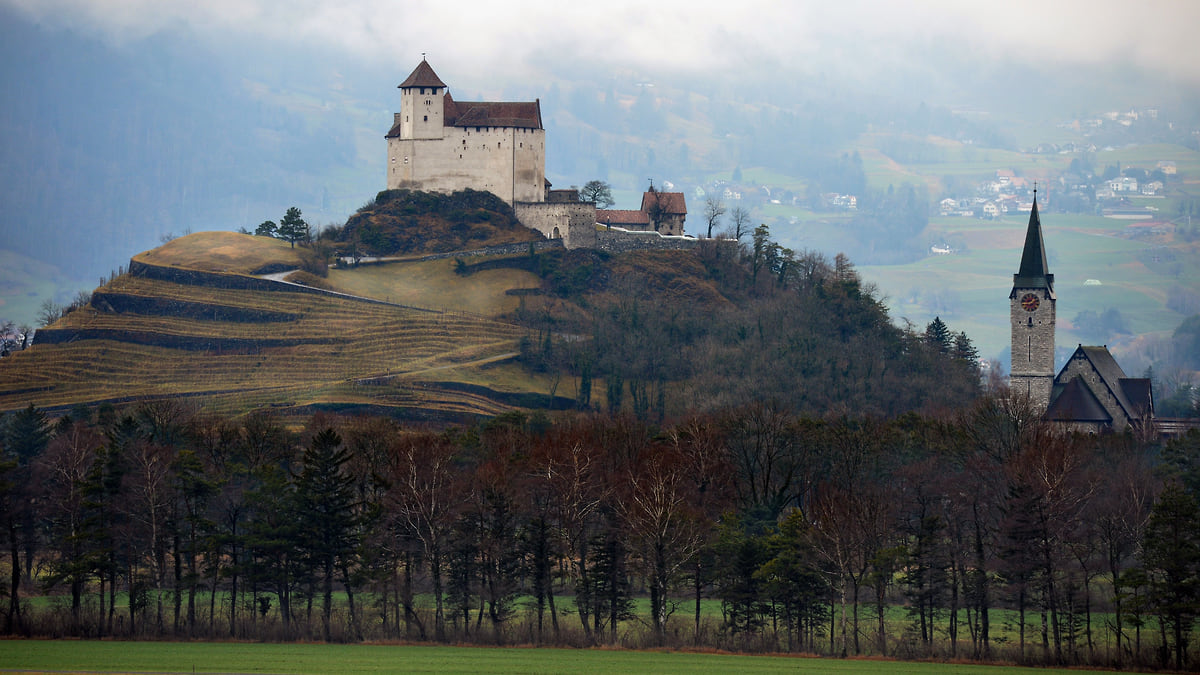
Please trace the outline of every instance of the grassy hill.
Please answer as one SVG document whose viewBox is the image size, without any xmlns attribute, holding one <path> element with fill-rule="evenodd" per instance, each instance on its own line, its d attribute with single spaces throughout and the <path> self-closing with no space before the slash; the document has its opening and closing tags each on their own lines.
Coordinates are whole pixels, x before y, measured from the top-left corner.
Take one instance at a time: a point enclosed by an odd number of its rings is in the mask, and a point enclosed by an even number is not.
<svg viewBox="0 0 1200 675">
<path fill-rule="evenodd" d="M 44 408 L 126 401 L 149 397 L 188 397 L 213 410 L 231 413 L 265 405 L 302 415 L 315 408 L 385 410 L 402 418 L 454 420 L 498 413 L 524 403 L 547 404 L 537 378 L 515 378 L 502 363 L 516 353 L 524 328 L 471 309 L 502 310 L 503 288 L 528 280 L 500 269 L 479 283 L 452 275 L 450 261 L 438 261 L 444 273 L 432 271 L 432 264 L 419 264 L 383 284 L 381 269 L 336 273 L 330 284 L 380 299 L 354 298 L 256 278 L 249 273 L 292 268 L 298 263 L 297 252 L 281 241 L 236 234 L 213 232 L 190 235 L 134 257 L 130 272 L 95 290 L 92 302 L 41 331 L 36 345 L 0 363 L 0 410 L 11 410 L 32 403 Z M 430 309 L 386 301 L 389 294 L 402 301 L 430 300 Z M 406 284 L 410 295 L 391 292 Z"/>
</svg>

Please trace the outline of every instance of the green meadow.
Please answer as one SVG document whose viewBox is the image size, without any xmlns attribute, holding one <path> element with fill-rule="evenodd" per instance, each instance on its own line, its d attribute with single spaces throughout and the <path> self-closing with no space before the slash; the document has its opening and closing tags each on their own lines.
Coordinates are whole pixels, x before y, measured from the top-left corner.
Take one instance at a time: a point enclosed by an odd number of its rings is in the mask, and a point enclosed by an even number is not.
<svg viewBox="0 0 1200 675">
<path fill-rule="evenodd" d="M 706 673 L 814 673 L 965 674 L 978 673 L 1045 674 L 1087 671 L 939 663 L 781 656 L 759 656 L 671 651 L 636 651 L 600 649 L 522 648 L 470 648 L 443 646 L 298 644 L 0 640 L 0 668 L 7 672 L 218 673 L 272 673 L 289 674 L 334 673 L 349 675 L 361 673 L 576 673 L 591 674 L 644 672 L 648 673 L 698 675 Z"/>
<path fill-rule="evenodd" d="M 1072 321 L 1081 311 L 1103 312 L 1111 308 L 1120 311 L 1132 333 L 1121 337 L 1121 342 L 1143 334 L 1169 335 L 1185 317 L 1165 307 L 1170 287 L 1200 288 L 1200 249 L 1176 246 L 1165 250 L 1162 244 L 1122 237 L 1131 222 L 1093 216 L 1046 214 L 1041 216 L 1050 270 L 1054 274 L 1058 299 L 1058 345 L 1067 346 L 1090 340 L 1074 332 Z M 938 315 L 954 330 L 964 330 L 972 337 L 983 357 L 994 358 L 1008 345 L 1008 294 L 1013 274 L 1019 265 L 1028 216 L 1024 214 L 991 221 L 962 218 L 932 218 L 927 232 L 929 240 L 943 238 L 960 247 L 954 254 L 928 257 L 904 265 L 858 266 L 863 276 L 883 290 L 894 318 L 907 318 L 920 327 Z"/>
</svg>

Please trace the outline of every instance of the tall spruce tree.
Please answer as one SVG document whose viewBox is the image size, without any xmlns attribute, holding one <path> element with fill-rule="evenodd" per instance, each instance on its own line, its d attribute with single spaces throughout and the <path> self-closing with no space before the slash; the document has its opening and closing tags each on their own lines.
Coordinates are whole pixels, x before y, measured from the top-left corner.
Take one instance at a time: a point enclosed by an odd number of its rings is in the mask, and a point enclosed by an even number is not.
<svg viewBox="0 0 1200 675">
<path fill-rule="evenodd" d="M 321 581 L 323 597 L 322 614 L 324 638 L 330 640 L 334 575 L 339 573 L 349 597 L 353 624 L 353 594 L 350 585 L 349 564 L 361 538 L 353 478 L 344 467 L 350 459 L 349 451 L 343 447 L 340 435 L 330 427 L 318 432 L 304 453 L 301 472 L 296 482 L 299 520 L 302 531 L 302 545 L 308 561 L 315 567 Z"/>
<path fill-rule="evenodd" d="M 1188 638 L 1200 609 L 1200 506 L 1195 498 L 1176 482 L 1168 485 L 1153 508 L 1144 534 L 1142 560 L 1150 579 L 1152 600 L 1158 609 L 1162 620 L 1172 628 L 1173 645 L 1168 646 L 1164 632 L 1162 646 L 1164 655 L 1173 651 L 1176 670 L 1185 668 Z"/>
<path fill-rule="evenodd" d="M 935 319 L 927 325 L 925 332 L 926 341 L 933 347 L 942 353 L 948 353 L 954 344 L 954 337 L 947 326 L 939 317 L 935 317 Z"/>
</svg>

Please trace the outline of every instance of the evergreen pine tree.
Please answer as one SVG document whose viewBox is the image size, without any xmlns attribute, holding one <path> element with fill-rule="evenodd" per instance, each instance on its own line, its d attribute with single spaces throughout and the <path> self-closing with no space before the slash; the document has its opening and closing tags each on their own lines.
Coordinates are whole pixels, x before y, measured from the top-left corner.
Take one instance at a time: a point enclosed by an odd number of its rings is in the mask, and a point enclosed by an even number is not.
<svg viewBox="0 0 1200 675">
<path fill-rule="evenodd" d="M 280 221 L 277 232 L 278 236 L 290 242 L 293 249 L 297 241 L 305 241 L 308 237 L 308 224 L 302 219 L 300 210 L 296 207 L 289 207 L 284 216 Z"/>
<path fill-rule="evenodd" d="M 348 560 L 356 550 L 361 535 L 353 479 L 344 468 L 350 457 L 349 452 L 343 447 L 340 435 L 330 427 L 315 436 L 304 453 L 301 472 L 296 482 L 296 494 L 299 520 L 302 528 L 302 545 L 308 561 L 314 566 L 321 579 L 323 596 L 323 627 L 325 640 L 331 639 L 332 594 L 335 573 L 340 572 L 348 594 L 353 614 L 353 595 L 349 585 Z"/>
<path fill-rule="evenodd" d="M 955 358 L 966 362 L 972 365 L 977 365 L 979 357 L 978 352 L 970 339 L 965 332 L 959 332 L 954 337 L 954 344 L 952 353 Z"/>
<path fill-rule="evenodd" d="M 927 325 L 925 332 L 925 337 L 927 342 L 942 353 L 948 353 L 954 343 L 951 332 L 947 326 L 939 317 L 935 317 L 935 319 Z"/>
</svg>

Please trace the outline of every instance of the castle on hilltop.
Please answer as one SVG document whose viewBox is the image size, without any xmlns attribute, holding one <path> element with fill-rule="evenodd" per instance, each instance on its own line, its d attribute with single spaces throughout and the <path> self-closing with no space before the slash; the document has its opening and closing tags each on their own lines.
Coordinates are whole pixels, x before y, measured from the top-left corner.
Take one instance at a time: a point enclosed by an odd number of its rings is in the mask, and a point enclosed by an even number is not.
<svg viewBox="0 0 1200 675">
<path fill-rule="evenodd" d="M 1044 419 L 1064 425 L 1072 430 L 1092 433 L 1123 432 L 1128 429 L 1140 433 L 1153 433 L 1155 421 L 1152 388 L 1149 378 L 1128 378 L 1106 346 L 1079 346 L 1059 373 L 1055 375 L 1055 332 L 1057 296 L 1053 276 L 1049 270 L 1035 192 L 1019 270 L 1014 276 L 1010 297 L 1011 353 L 1010 390 L 1014 395 L 1026 397 L 1035 411 L 1043 414 Z"/>
<path fill-rule="evenodd" d="M 387 134 L 388 158 L 387 189 L 407 188 L 435 192 L 452 192 L 469 188 L 490 191 L 512 206 L 518 202 L 543 202 L 545 195 L 545 131 L 542 124 L 540 102 L 457 102 L 424 58 L 399 88 L 401 92 L 401 111 L 394 114 L 393 126 Z"/>
<path fill-rule="evenodd" d="M 545 135 L 539 99 L 532 102 L 460 102 L 453 99 L 447 87 L 424 58 L 398 87 L 401 91 L 400 112 L 394 113 L 393 124 L 387 134 L 387 189 L 408 189 L 444 193 L 468 189 L 491 192 L 511 206 L 521 223 L 570 248 L 600 248 L 620 251 L 636 248 L 687 248 L 697 241 L 683 234 L 686 209 L 684 193 L 646 191 L 640 211 L 598 211 L 594 202 L 581 202 L 577 190 L 553 190 L 545 175 Z"/>
</svg>

